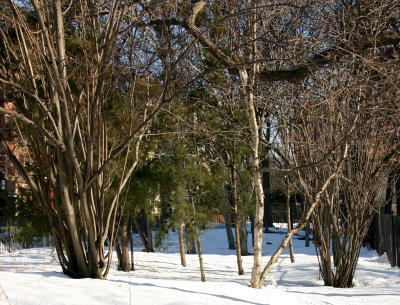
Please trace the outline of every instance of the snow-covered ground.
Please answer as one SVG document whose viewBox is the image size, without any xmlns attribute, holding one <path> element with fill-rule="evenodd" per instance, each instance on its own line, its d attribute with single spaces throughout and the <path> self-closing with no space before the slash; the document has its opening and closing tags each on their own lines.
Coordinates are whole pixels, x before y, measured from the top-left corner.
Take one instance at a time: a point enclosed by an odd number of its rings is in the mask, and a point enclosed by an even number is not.
<svg viewBox="0 0 400 305">
<path fill-rule="evenodd" d="M 167 242 L 168 248 L 155 253 L 135 252 L 136 271 L 127 273 L 116 271 L 114 265 L 107 280 L 82 279 L 78 280 L 69 278 L 62 274 L 53 249 L 47 248 L 24 249 L 10 254 L 6 253 L 0 254 L 0 304 L 24 305 L 83 304 L 109 305 L 118 304 L 191 305 L 270 304 L 289 305 L 300 304 L 386 304 L 400 304 L 400 268 L 390 268 L 386 256 L 378 257 L 375 252 L 363 248 L 357 269 L 354 288 L 344 289 L 325 287 L 318 274 L 318 263 L 314 247 L 305 248 L 303 240 L 294 240 L 295 257 L 296 262 L 291 265 L 287 250 L 283 254 L 267 279 L 263 288 L 259 290 L 248 287 L 253 259 L 252 255 L 244 258 L 245 276 L 237 275 L 235 251 L 227 249 L 226 233 L 224 229 L 214 229 L 204 232 L 202 237 L 207 283 L 201 282 L 197 255 L 187 255 L 187 268 L 180 266 L 180 261 L 176 233 L 171 233 Z M 280 232 L 265 234 L 263 244 L 264 264 L 268 261 L 269 257 L 276 249 L 284 233 Z"/>
</svg>

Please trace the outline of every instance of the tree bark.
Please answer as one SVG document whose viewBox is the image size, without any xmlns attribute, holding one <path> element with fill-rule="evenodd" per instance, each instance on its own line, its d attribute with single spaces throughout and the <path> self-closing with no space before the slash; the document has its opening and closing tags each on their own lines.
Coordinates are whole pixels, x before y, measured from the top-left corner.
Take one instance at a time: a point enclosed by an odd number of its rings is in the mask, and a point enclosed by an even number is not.
<svg viewBox="0 0 400 305">
<path fill-rule="evenodd" d="M 246 256 L 249 254 L 248 247 L 248 233 L 246 223 L 246 217 L 242 215 L 240 216 L 239 217 L 239 232 L 240 238 L 241 256 Z"/>
<path fill-rule="evenodd" d="M 202 282 L 206 282 L 206 280 L 204 266 L 202 252 L 201 240 L 200 240 L 198 228 L 196 225 L 195 227 L 196 241 L 198 250 L 199 264 L 200 264 L 201 280 Z"/>
<path fill-rule="evenodd" d="M 127 272 L 131 270 L 130 266 L 129 247 L 128 226 L 129 220 L 129 216 L 121 216 L 120 227 L 120 236 L 121 252 L 121 256 L 119 260 L 118 270 L 123 271 Z"/>
<path fill-rule="evenodd" d="M 290 201 L 290 196 L 289 179 L 290 178 L 286 177 L 286 205 L 287 221 L 288 233 L 292 228 Z M 292 237 L 289 240 L 289 248 L 291 263 L 294 263 L 295 261 L 294 254 Z"/>
<path fill-rule="evenodd" d="M 244 68 L 239 71 L 242 87 L 243 95 L 246 100 L 247 113 L 249 122 L 250 132 L 250 147 L 251 151 L 250 158 L 250 164 L 254 186 L 256 201 L 254 233 L 254 262 L 253 266 L 250 286 L 254 288 L 260 288 L 261 284 L 260 280 L 262 259 L 262 249 L 263 227 L 264 201 L 264 194 L 259 166 L 260 159 L 259 158 L 259 133 L 255 107 L 254 94 L 249 85 L 249 80 L 247 71 Z"/>
<path fill-rule="evenodd" d="M 309 247 L 310 245 L 310 235 L 311 231 L 310 224 L 309 221 L 305 227 L 305 247 Z"/>
<path fill-rule="evenodd" d="M 186 245 L 186 253 L 189 254 L 196 254 L 195 237 L 194 239 L 193 234 L 195 230 L 193 226 L 194 225 L 186 224 L 185 229 L 186 230 L 188 226 L 191 226 L 190 231 L 192 231 L 189 235 L 186 231 L 185 233 Z"/>
<path fill-rule="evenodd" d="M 260 164 L 259 151 L 260 133 L 257 118 L 254 91 L 253 93 L 257 72 L 257 63 L 253 62 L 251 66 L 250 73 L 244 68 L 239 68 L 239 76 L 246 105 L 250 134 L 250 164 L 254 187 L 256 202 L 254 232 L 254 261 L 252 271 L 250 286 L 253 288 L 261 288 L 262 283 L 260 280 L 262 260 L 263 219 L 264 217 L 264 192 L 262 184 L 262 179 L 259 166 Z M 258 4 L 256 0 L 251 1 L 252 12 L 251 17 L 251 34 L 252 46 L 250 60 L 256 59 L 257 49 L 257 9 Z"/>
<path fill-rule="evenodd" d="M 232 250 L 236 249 L 235 245 L 235 241 L 233 236 L 232 229 L 231 213 L 227 212 L 224 212 L 225 228 L 227 235 L 228 245 L 230 250 Z"/>
<path fill-rule="evenodd" d="M 193 227 L 196 241 L 198 254 L 200 267 L 201 279 L 202 282 L 206 282 L 204 267 L 202 252 L 201 239 L 200 241 L 198 226 L 195 224 L 193 224 Z M 195 218 L 196 212 L 195 204 L 194 199 L 192 194 L 190 194 L 190 198 L 192 206 L 194 219 Z"/>
<path fill-rule="evenodd" d="M 134 263 L 134 249 L 133 232 L 133 224 L 132 222 L 133 216 L 129 216 L 129 226 L 128 224 L 129 231 L 128 229 L 129 235 L 129 239 L 131 255 L 131 270 L 133 271 L 135 270 Z"/>
<path fill-rule="evenodd" d="M 148 217 L 146 212 L 146 220 L 147 238 L 147 245 L 146 252 L 154 252 L 153 246 L 152 235 L 152 226 L 150 221 Z"/>
<path fill-rule="evenodd" d="M 183 228 L 183 227 L 183 222 L 180 226 L 179 224 L 178 230 L 179 244 L 180 251 L 181 265 L 184 267 L 186 267 L 185 247 L 184 246 Z"/>
<path fill-rule="evenodd" d="M 232 198 L 233 210 L 234 222 L 236 242 L 236 249 L 237 259 L 238 271 L 239 275 L 243 275 L 244 273 L 243 267 L 242 265 L 242 261 L 241 238 L 239 228 L 238 204 L 237 189 L 237 176 L 234 157 L 233 157 L 232 156 L 231 165 L 231 180 Z M 232 155 L 234 156 L 235 152 L 235 147 L 233 147 L 233 153 Z"/>
<path fill-rule="evenodd" d="M 142 243 L 145 251 L 148 247 L 147 243 L 147 239 L 143 233 L 143 232 L 140 225 L 138 221 L 134 216 L 133 219 L 133 220 L 136 230 L 138 233 Z"/>
<path fill-rule="evenodd" d="M 268 228 L 273 227 L 272 203 L 271 200 L 271 173 L 267 171 L 263 171 L 262 178 L 264 193 L 265 198 L 264 199 L 264 226 L 266 231 L 268 231 Z M 268 153 L 267 156 L 262 162 L 262 168 L 268 168 L 270 167 Z M 265 140 L 265 141 L 269 142 L 269 135 Z"/>
<path fill-rule="evenodd" d="M 115 248 L 117 256 L 118 263 L 119 262 L 121 262 L 122 258 L 122 253 L 119 239 L 117 238 L 115 241 Z M 118 264 L 118 271 L 119 269 L 119 263 Z"/>
</svg>

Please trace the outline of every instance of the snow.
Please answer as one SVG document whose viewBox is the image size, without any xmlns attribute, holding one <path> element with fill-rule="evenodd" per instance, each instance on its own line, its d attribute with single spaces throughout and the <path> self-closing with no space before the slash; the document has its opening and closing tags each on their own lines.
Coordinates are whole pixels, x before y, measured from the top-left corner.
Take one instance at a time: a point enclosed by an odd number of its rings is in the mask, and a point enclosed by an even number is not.
<svg viewBox="0 0 400 305">
<path fill-rule="evenodd" d="M 201 238 L 203 245 L 205 270 L 207 283 L 201 282 L 197 255 L 186 255 L 187 267 L 181 267 L 176 233 L 171 233 L 162 251 L 152 253 L 141 252 L 138 237 L 135 241 L 136 246 L 135 259 L 135 271 L 127 273 L 117 271 L 114 262 L 107 280 L 83 279 L 76 280 L 66 277 L 58 264 L 54 249 L 46 248 L 23 249 L 12 253 L 0 253 L 0 304 L 24 305 L 83 304 L 110 305 L 114 304 L 195 305 L 283 304 L 360 304 L 364 305 L 373 304 L 400 304 L 400 269 L 391 267 L 385 256 L 379 257 L 373 252 L 363 247 L 356 272 L 354 288 L 343 289 L 324 287 L 318 273 L 318 262 L 313 246 L 306 249 L 304 240 L 294 239 L 294 245 L 296 262 L 292 264 L 286 249 L 268 277 L 262 289 L 253 289 L 248 287 L 250 279 L 253 257 L 249 256 L 243 257 L 245 275 L 240 277 L 237 273 L 235 250 L 228 250 L 225 229 L 210 229 L 203 233 Z M 263 248 L 263 264 L 266 264 L 270 256 L 276 249 L 284 235 L 284 228 L 264 235 Z"/>
</svg>

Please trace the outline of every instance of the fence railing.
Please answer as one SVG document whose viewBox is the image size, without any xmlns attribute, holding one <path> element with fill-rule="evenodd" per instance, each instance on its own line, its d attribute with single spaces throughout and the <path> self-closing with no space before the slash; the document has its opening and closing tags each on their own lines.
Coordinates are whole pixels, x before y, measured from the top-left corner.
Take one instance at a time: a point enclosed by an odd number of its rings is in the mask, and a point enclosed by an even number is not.
<svg viewBox="0 0 400 305">
<path fill-rule="evenodd" d="M 369 235 L 370 240 L 368 241 L 371 247 L 377 250 L 378 254 L 382 255 L 386 253 L 392 267 L 396 266 L 400 267 L 400 216 L 395 216 L 388 214 L 377 214 L 371 226 Z"/>
<path fill-rule="evenodd" d="M 225 220 L 223 216 L 221 215 L 215 215 L 207 226 L 207 228 L 214 229 L 220 229 L 225 228 Z M 286 215 L 274 215 L 273 221 L 274 219 L 273 226 L 276 228 L 287 228 L 287 220 Z M 246 220 L 246 226 L 249 231 L 251 230 L 251 221 L 249 217 L 247 217 Z M 293 225 L 296 226 L 299 220 L 298 218 L 293 218 L 292 221 Z"/>
</svg>

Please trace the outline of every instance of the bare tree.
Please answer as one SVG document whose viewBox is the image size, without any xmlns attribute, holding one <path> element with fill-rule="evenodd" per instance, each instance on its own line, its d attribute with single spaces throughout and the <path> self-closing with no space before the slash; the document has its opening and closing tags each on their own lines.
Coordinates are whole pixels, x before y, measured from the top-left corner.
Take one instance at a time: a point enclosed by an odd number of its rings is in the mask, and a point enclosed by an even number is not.
<svg viewBox="0 0 400 305">
<path fill-rule="evenodd" d="M 150 24 L 167 24 L 185 29 L 205 51 L 216 59 L 215 69 L 225 69 L 232 76 L 236 76 L 241 84 L 242 101 L 247 110 L 247 115 L 251 154 L 250 167 L 253 173 L 253 183 L 256 196 L 254 240 L 254 262 L 252 274 L 251 286 L 260 288 L 262 284 L 261 268 L 262 228 L 264 195 L 260 170 L 260 135 L 265 125 L 266 106 L 259 107 L 261 100 L 259 90 L 262 86 L 273 89 L 285 81 L 294 82 L 307 81 L 312 75 L 317 75 L 318 71 L 339 61 L 343 58 L 354 56 L 362 56 L 367 50 L 394 44 L 400 41 L 400 35 L 391 27 L 388 17 L 380 24 L 379 14 L 393 15 L 396 8 L 392 2 L 386 1 L 379 3 L 375 1 L 368 2 L 326 1 L 298 1 L 289 4 L 281 1 L 266 2 L 262 1 L 213 1 L 208 4 L 208 10 L 204 10 L 206 1 L 193 1 L 185 6 L 186 14 L 179 14 L 167 20 L 151 20 Z M 340 170 L 347 149 L 338 149 L 335 155 L 335 174 L 327 176 L 312 197 L 311 206 L 315 207 L 320 201 L 320 196 Z M 372 11 L 373 23 L 378 27 L 364 31 L 364 26 Z M 200 18 L 196 20 L 197 15 L 206 14 L 209 18 Z M 312 83 L 309 82 L 309 90 L 312 91 Z M 269 86 L 272 82 L 276 85 Z"/>
<path fill-rule="evenodd" d="M 104 170 L 104 165 L 110 162 L 110 156 L 118 146 L 109 144 L 110 117 L 104 111 L 105 105 L 109 106 L 112 80 L 110 71 L 116 64 L 114 57 L 117 36 L 127 9 L 126 5 L 115 4 L 94 7 L 94 3 L 84 3 L 64 8 L 62 1 L 47 2 L 35 0 L 20 7 L 10 0 L 5 15 L 9 25 L 1 31 L 7 58 L 2 64 L 1 82 L 6 87 L 7 97 L 14 101 L 15 110 L 7 113 L 13 118 L 29 156 L 28 164 L 21 164 L 4 141 L 2 143 L 10 159 L 37 199 L 42 203 L 50 220 L 59 260 L 64 272 L 73 277 L 88 277 L 101 278 L 106 276 L 110 265 L 106 263 L 106 257 L 111 261 L 112 253 L 105 255 L 104 244 L 111 229 L 110 243 L 113 243 L 113 226 L 119 191 L 111 198 L 106 198 L 105 194 L 110 185 L 111 171 Z M 66 43 L 67 31 L 73 31 L 78 39 L 76 47 L 82 56 L 75 55 Z M 135 161 L 126 165 L 118 188 L 122 189 L 135 165 Z M 119 153 L 130 147 L 130 141 L 119 147 Z M 107 10 L 106 18 L 101 18 L 97 12 L 103 9 Z M 104 29 L 103 38 L 95 39 L 96 33 Z M 18 37 L 16 46 L 13 42 L 12 34 Z M 76 22 L 75 28 L 68 18 L 73 18 Z M 144 133 L 142 128 L 133 137 Z M 138 152 L 139 140 L 135 143 Z"/>
<path fill-rule="evenodd" d="M 147 99 L 139 100 L 135 90 L 135 84 L 138 80 L 136 67 L 129 66 L 123 52 L 125 39 L 145 39 L 144 32 L 135 31 L 132 27 L 135 21 L 135 5 L 129 2 L 89 1 L 70 2 L 68 7 L 62 0 L 47 1 L 39 0 L 14 2 L 9 0 L 2 11 L 1 43 L 3 55 L 0 70 L 0 80 L 7 99 L 13 102 L 14 110 L 1 108 L 1 112 L 8 114 L 19 134 L 19 139 L 26 149 L 27 161 L 23 165 L 3 139 L 2 145 L 19 174 L 25 180 L 33 194 L 44 207 L 51 225 L 59 260 L 65 274 L 79 278 L 84 277 L 105 278 L 110 266 L 116 216 L 119 205 L 119 197 L 138 161 L 140 140 L 148 127 L 148 123 L 155 114 L 165 93 L 161 89 Z M 105 249 L 105 241 L 109 239 L 109 250 Z M 121 124 L 117 109 L 125 122 Z M 122 78 L 130 73 L 129 82 Z"/>
<path fill-rule="evenodd" d="M 397 1 L 349 1 L 333 0 L 315 1 L 301 0 L 288 3 L 283 1 L 188 1 L 181 5 L 176 1 L 125 1 L 109 2 L 82 1 L 65 8 L 60 0 L 49 1 L 37 0 L 20 7 L 12 1 L 8 0 L 8 6 L 3 12 L 4 27 L 1 31 L 4 53 L 0 81 L 15 102 L 16 111 L 0 108 L 3 113 L 7 113 L 25 127 L 21 132 L 33 162 L 27 171 L 3 141 L 10 158 L 37 198 L 45 205 L 54 229 L 59 257 L 65 272 L 77 277 L 85 276 L 102 277 L 101 272 L 105 266 L 104 243 L 115 219 L 120 192 L 127 182 L 137 160 L 140 140 L 150 120 L 165 101 L 171 99 L 167 90 L 179 85 L 180 78 L 167 72 L 183 67 L 178 65 L 182 58 L 188 59 L 184 69 L 209 73 L 214 69 L 221 71 L 238 80 L 243 106 L 246 110 L 252 177 L 255 195 L 254 263 L 252 272 L 251 287 L 259 288 L 277 256 L 273 256 L 271 263 L 261 273 L 263 215 L 264 195 L 260 166 L 263 145 L 286 161 L 286 172 L 292 173 L 307 196 L 309 206 L 304 215 L 304 225 L 321 201 L 321 197 L 341 172 L 351 143 L 348 139 L 354 131 L 356 120 L 337 136 L 332 131 L 338 130 L 331 116 L 326 126 L 319 116 L 332 105 L 324 100 L 321 107 L 312 109 L 302 108 L 320 94 L 314 84 L 319 78 L 319 72 L 327 69 L 332 72 L 327 82 L 335 81 L 337 71 L 330 68 L 350 58 L 363 58 L 368 53 L 372 62 L 378 49 L 395 49 L 400 40 Z M 136 104 L 140 110 L 132 118 L 131 129 L 116 133 L 122 138 L 115 140 L 110 135 L 112 120 L 107 112 L 112 93 L 110 84 L 118 84 L 119 74 L 127 59 L 116 51 L 124 48 L 125 34 L 137 28 L 138 34 L 148 45 L 139 53 L 149 60 L 144 71 L 156 70 L 164 90 L 149 103 Z M 290 112 L 285 123 L 300 136 L 286 155 L 275 149 L 273 139 L 263 144 L 261 134 L 267 126 L 266 121 L 285 100 L 276 94 L 287 88 L 287 82 L 302 84 L 288 100 Z M 114 162 L 122 162 L 123 175 L 111 199 L 105 196 L 113 178 L 110 166 Z M 316 180 L 306 180 L 311 172 L 319 166 L 331 168 Z M 183 47 L 177 56 L 168 51 L 172 37 Z M 302 225 L 289 231 L 277 253 L 281 252 L 294 233 L 301 229 Z M 206 68 L 203 63 L 205 55 L 214 59 L 214 66 Z M 316 137 L 315 131 L 309 132 L 314 127 L 325 133 Z M 55 192 L 55 200 L 48 199 L 49 190 Z M 149 56 L 155 49 L 161 51 L 155 56 Z M 133 152 L 136 158 L 128 159 L 129 152 Z M 151 35 L 145 35 L 151 27 Z M 65 39 L 68 34 L 74 39 Z M 111 244 L 114 237 L 111 229 Z M 78 43 L 69 46 L 70 41 Z"/>
<path fill-rule="evenodd" d="M 397 106 L 398 102 L 397 89 L 393 85 L 397 76 L 392 72 L 399 63 L 394 58 L 388 59 L 384 66 L 380 66 L 381 61 L 376 57 L 374 63 L 364 59 L 362 63 L 356 60 L 352 63 L 353 69 L 347 69 L 352 73 L 340 73 L 341 77 L 337 82 L 339 90 L 329 90 L 330 96 L 340 107 L 336 112 L 341 112 L 342 121 L 337 121 L 341 126 L 345 120 L 352 120 L 352 113 L 357 112 L 360 119 L 355 132 L 349 143 L 349 157 L 340 173 L 324 194 L 321 205 L 315 210 L 312 219 L 314 238 L 314 242 L 319 254 L 321 275 L 326 285 L 337 287 L 350 287 L 354 285 L 354 274 L 362 244 L 375 213 L 381 209 L 385 201 L 379 199 L 379 194 L 382 188 L 386 186 L 387 176 L 398 167 L 399 159 L 398 150 L 399 146 L 398 137 L 399 119 Z"/>
</svg>

